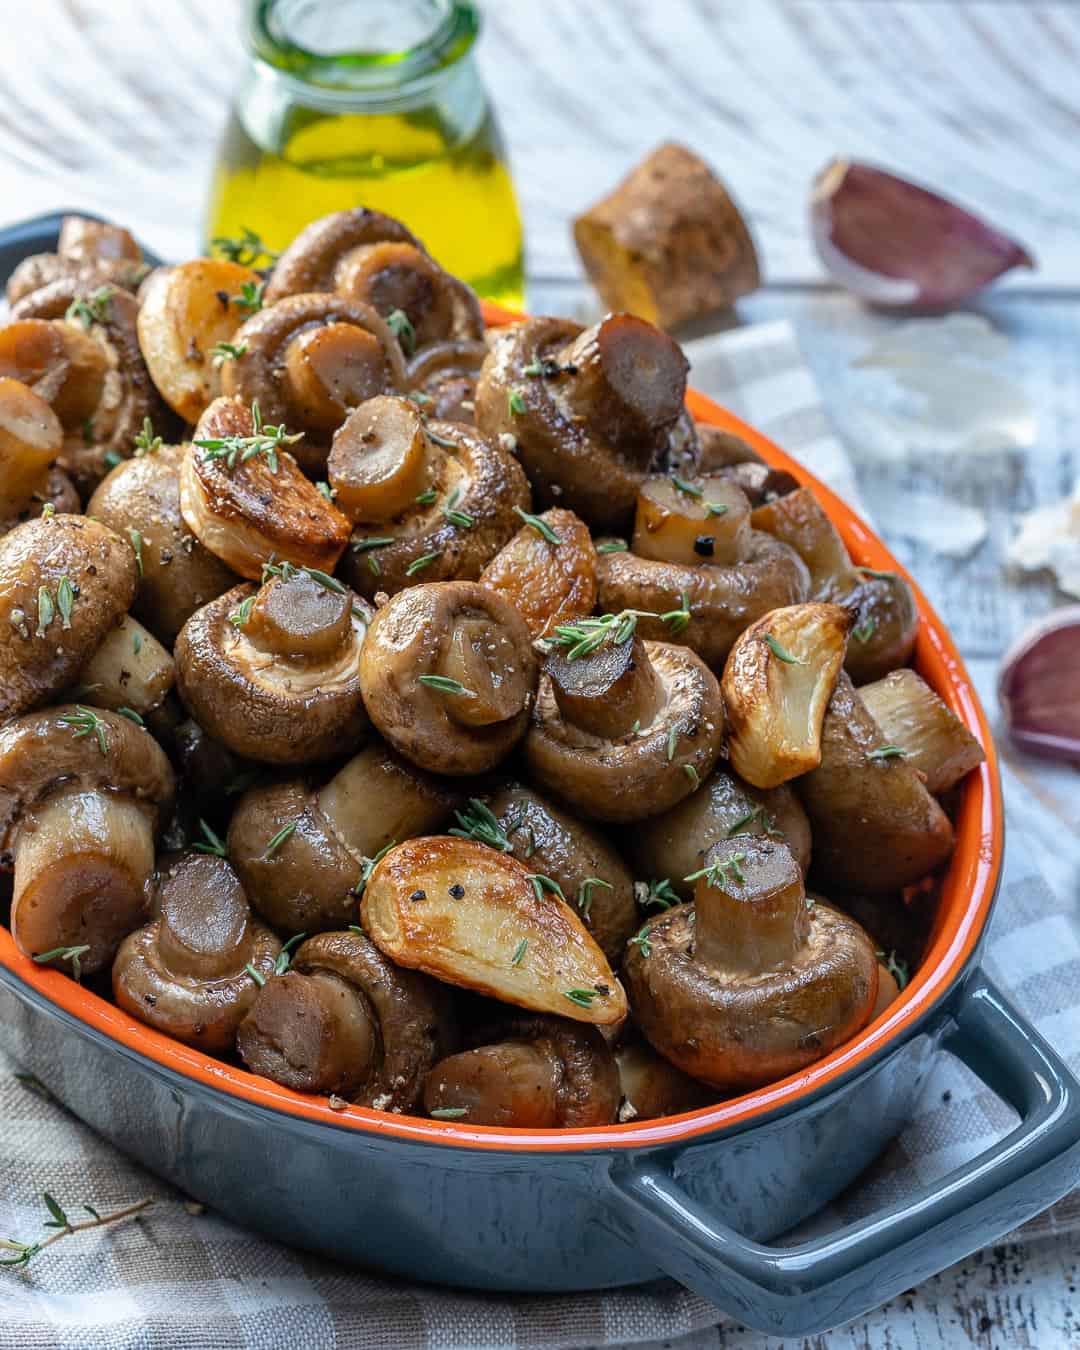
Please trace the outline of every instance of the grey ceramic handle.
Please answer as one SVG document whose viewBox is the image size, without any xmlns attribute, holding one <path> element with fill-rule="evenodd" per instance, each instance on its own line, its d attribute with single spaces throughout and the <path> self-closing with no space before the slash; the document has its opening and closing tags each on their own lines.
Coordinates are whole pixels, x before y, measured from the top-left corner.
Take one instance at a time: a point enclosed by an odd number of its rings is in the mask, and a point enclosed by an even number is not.
<svg viewBox="0 0 1080 1350">
<path fill-rule="evenodd" d="M 1062 1060 L 979 971 L 964 990 L 946 1046 L 1019 1113 L 1020 1123 L 1008 1135 L 919 1194 L 875 1215 L 798 1246 L 780 1247 L 751 1241 L 734 1231 L 685 1192 L 665 1165 L 649 1159 L 612 1174 L 620 1215 L 666 1271 L 743 1323 L 779 1335 L 815 1334 L 865 1312 L 1001 1236 L 1054 1202 L 1080 1180 L 1080 1086 Z"/>
</svg>

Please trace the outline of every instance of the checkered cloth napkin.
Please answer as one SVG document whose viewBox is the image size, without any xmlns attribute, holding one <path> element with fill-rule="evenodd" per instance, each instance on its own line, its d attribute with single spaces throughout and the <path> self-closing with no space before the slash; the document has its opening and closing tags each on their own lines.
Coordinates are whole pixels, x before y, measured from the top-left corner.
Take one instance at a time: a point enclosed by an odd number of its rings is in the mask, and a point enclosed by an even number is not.
<svg viewBox="0 0 1080 1350">
<path fill-rule="evenodd" d="M 104 1214 L 152 1195 L 154 1204 L 131 1222 L 63 1238 L 19 1272 L 0 1270 L 0 1350 L 325 1350 L 436 1350 L 532 1350 L 568 1350 L 583 1346 L 624 1346 L 674 1338 L 718 1323 L 717 1309 L 670 1281 L 596 1294 L 517 1297 L 451 1291 L 354 1271 L 255 1237 L 185 1199 L 131 1163 L 58 1105 L 15 1076 L 19 1067 L 0 1056 L 0 1235 L 31 1241 L 43 1233 L 45 1190 L 73 1213 L 86 1202 Z M 706 339 L 692 346 L 696 384 L 760 427 L 850 499 L 855 494 L 851 466 L 827 427 L 818 397 L 788 325 L 781 322 Z M 985 959 L 989 973 L 1075 1068 L 1080 1072 L 1080 941 L 1062 901 L 1028 868 L 1022 839 L 1015 834 Z M 1012 1125 L 1008 1109 L 958 1063 L 943 1056 L 924 1093 L 919 1114 L 869 1173 L 807 1230 L 856 1217 L 897 1199 L 971 1157 Z M 1080 1192 L 1019 1230 L 1026 1240 L 1080 1229 Z M 1025 788 L 1007 779 L 1006 798 L 1018 800 Z"/>
</svg>

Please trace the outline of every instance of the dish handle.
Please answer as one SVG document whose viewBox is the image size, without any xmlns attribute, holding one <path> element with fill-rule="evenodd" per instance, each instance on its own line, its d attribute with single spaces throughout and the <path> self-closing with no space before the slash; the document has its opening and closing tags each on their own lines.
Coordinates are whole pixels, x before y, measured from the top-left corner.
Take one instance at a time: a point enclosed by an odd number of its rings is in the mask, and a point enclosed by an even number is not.
<svg viewBox="0 0 1080 1350">
<path fill-rule="evenodd" d="M 965 988 L 944 1045 L 1017 1111 L 1021 1121 L 1008 1135 L 921 1192 L 881 1212 L 801 1245 L 783 1247 L 751 1241 L 732 1229 L 684 1191 L 663 1160 L 643 1159 L 611 1174 L 618 1214 L 664 1270 L 747 1326 L 779 1336 L 814 1335 L 868 1311 L 1007 1233 L 1061 1197 L 1080 1179 L 1080 1084 L 1053 1050 L 979 970 Z"/>
</svg>

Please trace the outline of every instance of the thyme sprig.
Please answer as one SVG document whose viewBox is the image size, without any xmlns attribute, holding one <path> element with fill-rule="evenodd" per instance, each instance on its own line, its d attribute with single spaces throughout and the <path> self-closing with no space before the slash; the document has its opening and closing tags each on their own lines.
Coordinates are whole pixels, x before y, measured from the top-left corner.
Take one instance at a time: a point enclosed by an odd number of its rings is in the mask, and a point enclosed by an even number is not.
<svg viewBox="0 0 1080 1350">
<path fill-rule="evenodd" d="M 551 647 L 565 647 L 567 659 L 573 661 L 590 655 L 609 642 L 617 646 L 629 640 L 634 634 L 639 616 L 656 617 L 637 610 L 624 610 L 618 613 L 580 619 L 574 623 L 558 625 L 553 635 L 544 640 Z"/>
<path fill-rule="evenodd" d="M 225 362 L 242 358 L 248 352 L 248 342 L 233 343 L 226 341 L 220 341 L 211 348 L 212 362 L 215 369 L 221 369 Z"/>
<path fill-rule="evenodd" d="M 347 587 L 337 578 L 321 570 L 301 565 L 296 565 L 284 559 L 278 563 L 273 555 L 263 564 L 261 581 L 263 585 L 272 578 L 278 578 L 286 581 L 300 574 L 305 575 L 324 589 L 335 594 L 343 595 L 347 594 Z"/>
<path fill-rule="evenodd" d="M 229 297 L 231 303 L 239 309 L 245 310 L 250 315 L 262 309 L 264 305 L 264 294 L 267 282 L 263 281 L 258 282 L 242 282 L 239 294 Z"/>
<path fill-rule="evenodd" d="M 791 665 L 807 665 L 806 660 L 798 658 L 791 653 L 772 633 L 765 633 L 764 640 L 771 652 L 783 663 Z"/>
<path fill-rule="evenodd" d="M 293 820 L 281 828 L 268 840 L 260 860 L 269 860 L 296 830 L 299 824 L 299 820 Z"/>
<path fill-rule="evenodd" d="M 655 905 L 667 909 L 683 902 L 667 877 L 646 881 L 635 881 L 634 886 L 635 901 L 644 907 Z"/>
<path fill-rule="evenodd" d="M 396 845 L 396 839 L 386 844 L 373 857 L 363 856 L 361 860 L 361 867 L 360 876 L 351 893 L 358 898 L 362 897 L 367 884 L 376 866 Z"/>
<path fill-rule="evenodd" d="M 50 1218 L 44 1222 L 44 1227 L 57 1230 L 31 1244 L 14 1239 L 0 1239 L 0 1250 L 11 1252 L 11 1256 L 0 1258 L 0 1266 L 11 1268 L 25 1267 L 36 1256 L 57 1241 L 82 1231 L 117 1223 L 137 1215 L 153 1204 L 153 1197 L 148 1197 L 105 1215 L 101 1215 L 93 1206 L 85 1204 L 81 1207 L 91 1218 L 73 1222 L 59 1203 L 48 1192 L 44 1192 L 42 1197 Z"/>
<path fill-rule="evenodd" d="M 54 960 L 63 960 L 70 961 L 72 969 L 72 976 L 77 983 L 81 983 L 81 958 L 90 948 L 90 943 L 71 946 L 61 946 L 33 956 L 32 960 L 39 964 L 46 964 Z"/>
<path fill-rule="evenodd" d="M 79 321 L 84 330 L 88 331 L 95 323 L 105 323 L 108 305 L 115 292 L 115 287 L 106 285 L 95 289 L 88 297 L 76 297 L 70 304 L 65 312 L 65 319 L 70 322 Z"/>
<path fill-rule="evenodd" d="M 476 524 L 476 517 L 468 513 L 456 509 L 456 504 L 461 494 L 461 488 L 455 488 L 448 500 L 442 509 L 442 513 L 449 523 L 461 529 L 473 529 Z"/>
<path fill-rule="evenodd" d="M 514 511 L 522 521 L 524 525 L 533 529 L 548 542 L 554 545 L 559 545 L 562 541 L 561 537 L 539 516 L 525 511 L 516 505 Z"/>
<path fill-rule="evenodd" d="M 648 919 L 633 937 L 629 939 L 628 945 L 634 945 L 638 946 L 641 953 L 644 958 L 648 958 L 651 953 L 651 944 L 648 932 L 650 922 Z"/>
<path fill-rule="evenodd" d="M 680 607 L 660 615 L 660 619 L 669 626 L 673 635 L 677 635 L 683 632 L 689 625 L 691 617 L 691 609 L 687 591 L 682 591 L 680 595 Z"/>
<path fill-rule="evenodd" d="M 535 873 L 530 875 L 526 878 L 530 881 L 537 901 L 542 901 L 545 893 L 550 893 L 555 895 L 564 902 L 566 898 L 559 883 L 546 875 Z"/>
<path fill-rule="evenodd" d="M 223 437 L 198 439 L 194 441 L 195 446 L 206 451 L 205 459 L 210 462 L 224 461 L 225 468 L 231 472 L 239 461 L 242 465 L 260 454 L 264 457 L 271 471 L 276 473 L 279 466 L 278 450 L 302 439 L 304 432 L 288 434 L 284 425 L 264 425 L 258 401 L 254 400 L 251 406 L 253 433 L 248 436 L 231 435 Z"/>
<path fill-rule="evenodd" d="M 577 894 L 577 905 L 587 923 L 591 917 L 591 908 L 593 900 L 592 891 L 597 887 L 608 890 L 614 890 L 613 884 L 599 877 L 587 877 L 580 883 Z"/>
<path fill-rule="evenodd" d="M 218 236 L 211 239 L 211 246 L 221 257 L 245 267 L 253 268 L 258 261 L 264 258 L 271 264 L 277 261 L 280 253 L 267 247 L 258 233 L 245 226 L 240 237 Z"/>
<path fill-rule="evenodd" d="M 283 945 L 275 961 L 274 970 L 274 975 L 282 975 L 287 971 L 290 965 L 294 948 L 307 937 L 306 932 L 301 932 L 288 939 Z"/>
<path fill-rule="evenodd" d="M 507 835 L 522 824 L 523 817 L 519 817 L 506 831 L 488 805 L 478 798 L 469 798 L 469 808 L 465 811 L 454 811 L 459 826 L 449 828 L 448 835 L 476 841 L 503 852 L 510 852 L 513 848 Z"/>
<path fill-rule="evenodd" d="M 228 857 L 227 845 L 204 819 L 200 818 L 198 823 L 203 839 L 190 845 L 193 851 L 225 859 Z"/>
<path fill-rule="evenodd" d="M 60 724 L 71 728 L 75 739 L 94 734 L 102 756 L 107 755 L 108 751 L 104 724 L 96 712 L 82 705 L 76 705 L 76 712 L 63 714 L 58 720 Z"/>
<path fill-rule="evenodd" d="M 760 820 L 763 831 L 767 836 L 782 838 L 782 832 L 777 829 L 775 819 L 768 811 L 764 805 L 759 803 L 751 808 L 728 828 L 727 833 L 728 837 L 750 832 L 747 827 L 752 826 L 755 820 Z"/>
<path fill-rule="evenodd" d="M 160 449 L 163 443 L 162 437 L 156 434 L 154 426 L 150 417 L 146 416 L 143 420 L 141 431 L 134 437 L 135 457 L 140 458 L 155 452 Z"/>
<path fill-rule="evenodd" d="M 386 322 L 392 333 L 406 355 L 410 356 L 414 354 L 416 347 L 416 335 L 415 328 L 408 316 L 402 309 L 396 308 L 386 316 Z"/>
<path fill-rule="evenodd" d="M 738 852 L 725 859 L 719 860 L 684 877 L 685 882 L 693 882 L 704 877 L 711 888 L 719 888 L 724 885 L 730 886 L 734 884 L 745 885 L 747 878 L 740 865 L 746 858 L 746 853 Z"/>
</svg>

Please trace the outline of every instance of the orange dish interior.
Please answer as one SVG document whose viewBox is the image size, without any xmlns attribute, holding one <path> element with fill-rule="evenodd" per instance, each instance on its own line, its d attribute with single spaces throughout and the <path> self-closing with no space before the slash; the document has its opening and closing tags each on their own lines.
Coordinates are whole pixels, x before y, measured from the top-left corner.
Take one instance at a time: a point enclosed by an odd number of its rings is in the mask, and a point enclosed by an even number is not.
<svg viewBox="0 0 1080 1350">
<path fill-rule="evenodd" d="M 988 918 L 1003 861 L 1003 811 L 995 751 L 986 718 L 954 644 L 918 586 L 870 530 L 836 495 L 757 431 L 715 403 L 691 390 L 686 401 L 695 419 L 717 425 L 742 437 L 770 464 L 786 470 L 811 489 L 831 517 L 857 565 L 900 572 L 911 582 L 921 618 L 913 665 L 980 741 L 987 760 L 966 778 L 956 824 L 956 848 L 942 884 L 938 910 L 924 959 L 900 997 L 860 1034 L 807 1069 L 752 1092 L 680 1116 L 590 1129 L 511 1130 L 396 1115 L 355 1106 L 331 1111 L 327 1100 L 299 1094 L 243 1069 L 212 1058 L 142 1024 L 60 972 L 36 964 L 17 950 L 7 929 L 0 929 L 0 963 L 23 983 L 80 1022 L 148 1060 L 232 1098 L 336 1128 L 444 1145 L 503 1151 L 560 1151 L 676 1144 L 732 1126 L 744 1128 L 757 1118 L 792 1105 L 863 1067 L 923 1017 L 954 983 L 972 954 Z M 484 305 L 488 325 L 506 324 L 520 316 L 492 305 Z"/>
</svg>

